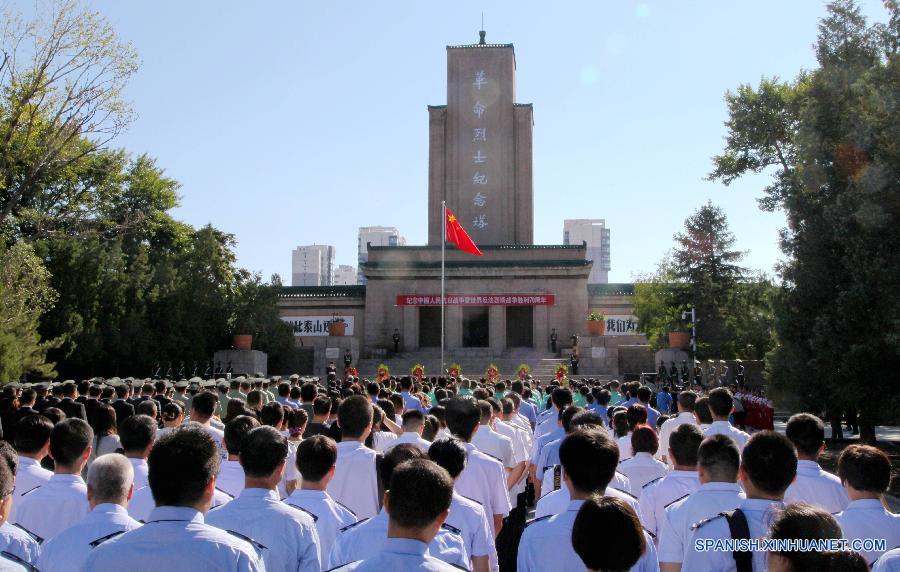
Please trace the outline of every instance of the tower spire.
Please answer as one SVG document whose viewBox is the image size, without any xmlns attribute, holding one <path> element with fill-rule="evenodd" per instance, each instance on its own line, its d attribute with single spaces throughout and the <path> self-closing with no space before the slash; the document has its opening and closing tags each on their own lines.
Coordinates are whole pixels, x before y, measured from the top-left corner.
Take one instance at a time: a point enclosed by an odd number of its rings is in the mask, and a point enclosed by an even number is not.
<svg viewBox="0 0 900 572">
<path fill-rule="evenodd" d="M 484 29 L 484 14 L 482 11 L 481 18 L 481 29 L 479 32 L 479 45 L 485 45 L 486 43 L 486 32 Z"/>
</svg>

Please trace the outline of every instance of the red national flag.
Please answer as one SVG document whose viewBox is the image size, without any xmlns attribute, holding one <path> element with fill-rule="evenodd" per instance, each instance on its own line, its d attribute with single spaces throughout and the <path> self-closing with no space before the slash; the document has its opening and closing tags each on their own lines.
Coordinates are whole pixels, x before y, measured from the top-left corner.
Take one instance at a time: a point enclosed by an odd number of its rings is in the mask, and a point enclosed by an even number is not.
<svg viewBox="0 0 900 572">
<path fill-rule="evenodd" d="M 454 245 L 461 250 L 479 256 L 483 255 L 456 218 L 449 209 L 445 208 L 446 226 L 446 240 Z"/>
</svg>

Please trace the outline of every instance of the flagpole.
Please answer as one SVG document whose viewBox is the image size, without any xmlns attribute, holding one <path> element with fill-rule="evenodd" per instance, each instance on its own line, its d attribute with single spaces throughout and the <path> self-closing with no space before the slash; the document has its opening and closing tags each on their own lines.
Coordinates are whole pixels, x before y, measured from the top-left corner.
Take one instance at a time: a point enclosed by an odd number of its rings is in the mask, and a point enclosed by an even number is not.
<svg viewBox="0 0 900 572">
<path fill-rule="evenodd" d="M 441 367 L 440 376 L 443 376 L 445 371 L 444 362 L 444 346 L 445 342 L 444 321 L 445 291 L 445 254 L 446 230 L 447 219 L 446 202 L 442 200 L 442 231 L 441 254 Z"/>
</svg>

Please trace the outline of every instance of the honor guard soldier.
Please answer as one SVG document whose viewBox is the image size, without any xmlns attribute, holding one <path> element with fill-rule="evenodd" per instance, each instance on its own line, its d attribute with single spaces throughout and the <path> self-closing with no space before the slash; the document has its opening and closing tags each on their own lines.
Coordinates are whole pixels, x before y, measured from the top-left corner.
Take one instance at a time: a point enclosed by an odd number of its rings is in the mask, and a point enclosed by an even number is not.
<svg viewBox="0 0 900 572">
<path fill-rule="evenodd" d="M 326 563 L 335 539 L 339 530 L 357 522 L 357 516 L 352 511 L 331 498 L 326 489 L 333 476 L 337 457 L 337 447 L 333 439 L 322 435 L 316 435 L 301 441 L 298 445 L 295 463 L 302 478 L 301 486 L 284 499 L 285 503 L 306 513 L 314 520 L 319 539 L 319 544 L 322 562 Z"/>
<path fill-rule="evenodd" d="M 50 436 L 53 429 L 53 423 L 43 415 L 31 415 L 21 419 L 17 427 L 15 442 L 15 447 L 18 452 L 18 467 L 16 473 L 16 485 L 8 521 L 17 522 L 17 505 L 21 503 L 22 496 L 49 481 L 54 474 L 40 465 L 41 461 L 48 455 L 50 446 Z"/>
<path fill-rule="evenodd" d="M 635 572 L 658 572 L 657 561 L 653 554 L 654 547 L 649 535 L 642 529 L 640 521 L 633 509 L 621 499 L 609 497 L 600 497 L 595 495 L 586 500 L 578 511 L 572 526 L 572 547 L 585 566 L 591 570 L 627 570 Z M 604 531 L 602 535 L 596 535 L 599 530 Z"/>
<path fill-rule="evenodd" d="M 604 430 L 587 428 L 577 430 L 566 436 L 560 448 L 560 460 L 565 470 L 564 479 L 571 499 L 566 510 L 558 514 L 532 520 L 526 527 L 519 545 L 517 563 L 517 569 L 521 572 L 554 570 L 585 570 L 585 566 L 573 547 L 573 525 L 579 510 L 587 499 L 596 494 L 603 494 L 612 479 L 618 459 L 618 450 L 615 444 Z M 648 570 L 656 570 L 656 554 L 649 537 L 644 540 L 647 548 L 642 558 L 646 558 Z"/>
<path fill-rule="evenodd" d="M 399 346 L 401 338 L 400 334 L 398 329 L 394 329 L 393 333 L 392 338 L 394 349 L 395 354 L 399 353 Z"/>
<path fill-rule="evenodd" d="M 695 492 L 666 506 L 664 518 L 657 519 L 658 533 L 658 554 L 662 571 L 673 571 L 680 570 L 686 553 L 691 548 L 690 543 L 693 525 L 706 519 L 713 517 L 723 511 L 733 510 L 741 504 L 745 496 L 737 480 L 740 458 L 737 447 L 733 440 L 723 435 L 718 435 L 702 440 L 697 453 L 697 469 L 700 488 Z"/>
<path fill-rule="evenodd" d="M 838 462 L 838 474 L 847 491 L 850 502 L 837 518 L 846 539 L 850 540 L 875 539 L 885 539 L 887 548 L 900 547 L 900 515 L 891 513 L 884 507 L 883 496 L 890 484 L 891 476 L 891 463 L 889 457 L 881 450 L 871 446 L 859 445 L 850 445 L 842 452 Z M 881 555 L 882 551 L 860 551 L 870 565 Z"/>
<path fill-rule="evenodd" d="M 798 459 L 797 476 L 785 493 L 785 503 L 805 502 L 822 508 L 831 514 L 836 514 L 845 509 L 849 502 L 846 490 L 838 477 L 822 469 L 816 460 L 825 450 L 824 424 L 820 418 L 810 414 L 803 413 L 794 415 L 788 420 L 785 433 L 797 450 Z"/>
<path fill-rule="evenodd" d="M 341 430 L 341 442 L 337 444 L 337 458 L 334 476 L 327 488 L 328 493 L 337 501 L 346 506 L 360 518 L 372 518 L 378 514 L 379 504 L 378 476 L 376 472 L 376 452 L 363 445 L 372 429 L 373 411 L 371 402 L 365 396 L 357 395 L 346 399 L 339 405 L 337 422 Z"/>
<path fill-rule="evenodd" d="M 80 475 L 90 455 L 94 435 L 89 425 L 81 419 L 64 419 L 53 427 L 50 439 L 50 454 L 55 462 L 54 474 L 46 483 L 23 495 L 21 504 L 17 512 L 17 523 L 27 530 L 47 541 L 61 531 L 88 514 L 87 489 L 85 483 Z"/>
<path fill-rule="evenodd" d="M 19 570 L 14 564 L 22 565 L 22 569 L 27 569 L 36 564 L 41 552 L 40 539 L 19 526 L 10 523 L 10 509 L 14 503 L 13 492 L 17 485 L 16 473 L 18 469 L 18 465 L 16 453 L 11 446 L 3 441 L 0 445 L 0 550 L 5 558 L 0 557 L 0 570 L 12 569 Z"/>
<path fill-rule="evenodd" d="M 86 560 L 93 548 L 115 537 L 140 526 L 139 522 L 128 516 L 126 507 L 132 492 L 134 470 L 128 460 L 118 454 L 112 453 L 95 458 L 88 471 L 87 490 L 88 501 L 91 511 L 82 519 L 58 534 L 43 545 L 41 556 L 36 566 L 41 570 L 60 572 L 78 572 Z"/>
<path fill-rule="evenodd" d="M 321 568 L 321 558 L 319 552 L 319 540 L 313 519 L 305 512 L 282 503 L 276 489 L 283 477 L 288 458 L 288 441 L 275 427 L 263 426 L 251 430 L 242 440 L 240 462 L 246 476 L 244 488 L 236 498 L 224 506 L 211 510 L 206 516 L 206 523 L 230 532 L 253 538 L 256 544 L 262 546 L 262 556 L 266 569 L 297 572 L 319 572 Z"/>
<path fill-rule="evenodd" d="M 735 441 L 741 451 L 751 436 L 733 426 L 729 423 L 729 417 L 734 409 L 732 393 L 727 388 L 720 387 L 712 390 L 709 394 L 709 408 L 713 418 L 713 422 L 704 432 L 705 437 L 720 434 L 726 435 Z"/>
<path fill-rule="evenodd" d="M 92 550 L 83 568 L 95 572 L 118 572 L 125 568 L 131 572 L 153 572 L 183 570 L 205 570 L 255 572 L 266 570 L 257 550 L 264 550 L 234 535 L 205 523 L 204 516 L 212 502 L 220 457 L 216 443 L 209 433 L 196 425 L 192 424 L 163 436 L 155 445 L 149 457 L 149 486 L 157 505 L 143 526 L 108 540 Z"/>
<path fill-rule="evenodd" d="M 454 491 L 446 524 L 459 530 L 470 558 L 472 572 L 487 572 L 498 563 L 494 538 L 491 533 L 488 519 L 481 504 L 465 497 Z M 445 469 L 455 482 L 465 467 L 467 452 L 464 443 L 457 438 L 436 440 L 429 449 L 428 454 L 429 458 Z"/>
<path fill-rule="evenodd" d="M 763 431 L 755 434 L 747 443 L 742 453 L 739 475 L 747 497 L 736 510 L 725 512 L 694 525 L 695 530 L 687 548 L 682 568 L 683 570 L 737 571 L 737 558 L 745 558 L 752 563 L 752 570 L 766 570 L 766 555 L 765 551 L 747 552 L 702 551 L 697 549 L 711 541 L 742 538 L 759 539 L 767 537 L 770 525 L 778 512 L 784 508 L 783 494 L 796 476 L 797 457 L 792 443 L 784 436 L 772 431 Z"/>
<path fill-rule="evenodd" d="M 671 435 L 668 456 L 673 459 L 674 469 L 662 477 L 644 485 L 640 497 L 640 504 L 643 526 L 658 541 L 660 525 L 665 518 L 666 507 L 673 503 L 686 497 L 696 491 L 700 486 L 697 470 L 698 450 L 703 437 L 696 425 L 685 424 L 679 426 Z"/>
<path fill-rule="evenodd" d="M 391 519 L 388 503 L 373 519 L 364 519 L 341 530 L 333 546 L 329 559 L 329 566 L 341 566 L 340 570 L 356 568 L 342 566 L 349 564 L 355 566 L 357 562 L 375 559 L 386 549 L 391 550 L 392 538 L 396 533 L 396 521 Z M 386 488 L 385 500 L 389 495 L 404 506 L 419 506 L 420 510 L 434 502 L 431 493 L 442 494 L 440 489 L 430 491 L 424 487 L 438 484 L 426 478 L 413 483 L 417 476 L 406 473 L 395 473 L 396 469 L 410 462 L 424 463 L 445 476 L 449 485 L 447 506 L 444 511 L 448 510 L 452 496 L 452 481 L 447 473 L 426 458 L 425 454 L 412 445 L 407 444 L 396 447 L 386 454 L 380 467 L 381 476 Z M 428 538 L 420 537 L 423 546 L 410 555 L 420 557 L 425 554 L 440 562 L 442 566 L 468 569 L 469 562 L 463 539 L 459 534 L 443 523 L 447 515 L 445 511 L 443 517 Z M 416 569 L 408 566 L 397 566 L 396 570 Z M 388 568 L 372 568 L 382 570 L 392 570 Z"/>
</svg>

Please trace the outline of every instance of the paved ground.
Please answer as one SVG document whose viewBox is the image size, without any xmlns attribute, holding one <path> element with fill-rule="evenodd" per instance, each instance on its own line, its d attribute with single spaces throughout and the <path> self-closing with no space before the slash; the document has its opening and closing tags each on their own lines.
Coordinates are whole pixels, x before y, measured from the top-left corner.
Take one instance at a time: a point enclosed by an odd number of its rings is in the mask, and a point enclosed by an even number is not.
<svg viewBox="0 0 900 572">
<path fill-rule="evenodd" d="M 885 441 L 889 442 L 900 443 L 900 426 L 878 426 L 876 429 L 876 437 L 878 441 Z M 776 418 L 774 425 L 777 432 L 784 433 L 787 419 L 780 420 Z M 844 434 L 844 439 L 856 439 L 858 435 L 852 435 L 845 427 Z M 826 424 L 825 433 L 826 439 L 831 439 L 831 430 L 830 426 Z"/>
</svg>

